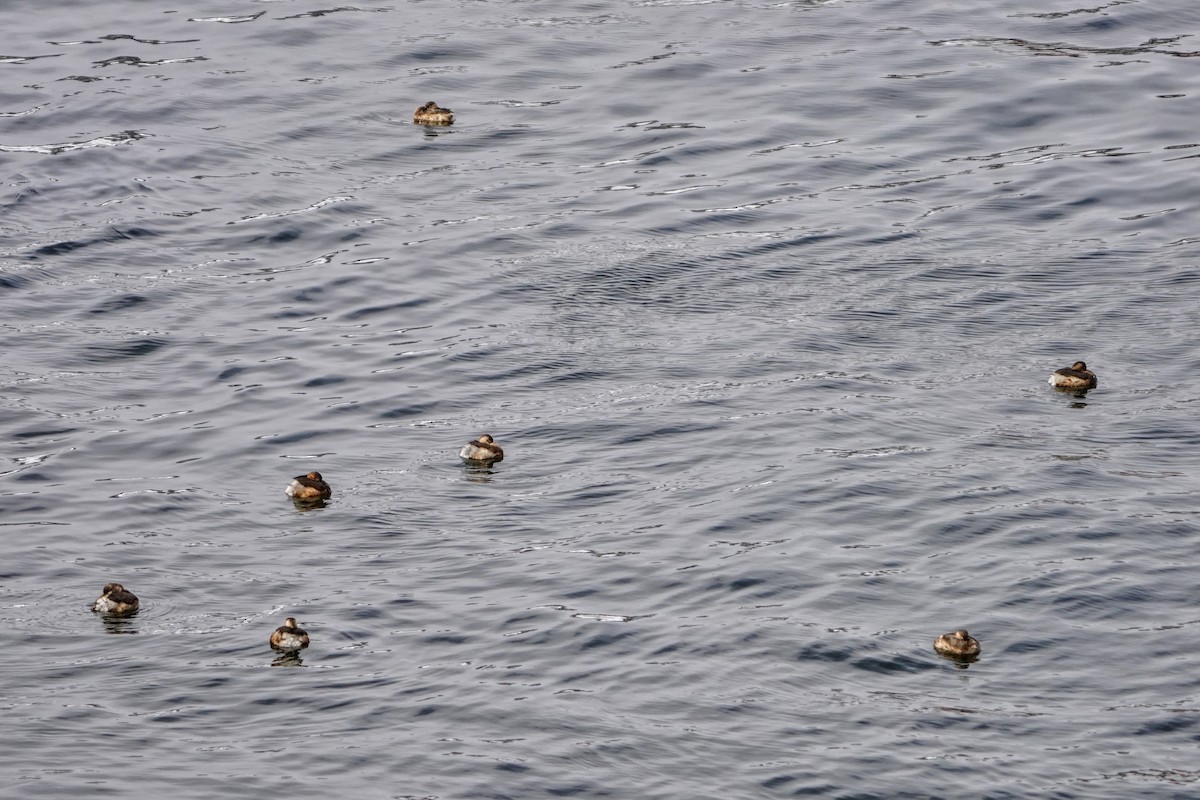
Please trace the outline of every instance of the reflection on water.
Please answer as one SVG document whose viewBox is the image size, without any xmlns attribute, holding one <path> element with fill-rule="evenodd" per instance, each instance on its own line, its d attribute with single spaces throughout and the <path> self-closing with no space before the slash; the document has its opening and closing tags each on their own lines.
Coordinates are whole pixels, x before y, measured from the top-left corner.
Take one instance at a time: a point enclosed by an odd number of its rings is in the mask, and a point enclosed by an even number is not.
<svg viewBox="0 0 1200 800">
<path fill-rule="evenodd" d="M 307 512 L 326 508 L 329 502 L 325 498 L 307 499 L 303 499 L 292 497 L 291 501 L 296 510 L 302 512 Z"/>
<path fill-rule="evenodd" d="M 271 667 L 299 667 L 304 666 L 303 660 L 298 652 L 280 654 L 274 657 L 271 663 Z"/>
<path fill-rule="evenodd" d="M 942 653 L 937 654 L 942 658 L 953 663 L 956 668 L 964 670 L 968 668 L 980 659 L 980 655 L 968 656 L 958 656 Z"/>
<path fill-rule="evenodd" d="M 1086 398 L 1090 390 L 1086 389 L 1077 389 L 1055 386 L 1051 388 L 1057 393 L 1070 396 L 1081 399 Z M 1079 402 L 1071 404 L 1071 408 L 1079 408 L 1086 407 L 1087 403 Z"/>
<path fill-rule="evenodd" d="M 498 469 L 489 464 L 481 464 L 468 462 L 463 464 L 464 475 L 463 476 L 465 481 L 475 483 L 487 483 L 491 482 Z"/>
<path fill-rule="evenodd" d="M 128 615 L 120 616 L 108 614 L 98 615 L 107 634 L 137 634 L 139 632 L 135 625 L 136 619 L 139 612 L 136 611 Z"/>
</svg>

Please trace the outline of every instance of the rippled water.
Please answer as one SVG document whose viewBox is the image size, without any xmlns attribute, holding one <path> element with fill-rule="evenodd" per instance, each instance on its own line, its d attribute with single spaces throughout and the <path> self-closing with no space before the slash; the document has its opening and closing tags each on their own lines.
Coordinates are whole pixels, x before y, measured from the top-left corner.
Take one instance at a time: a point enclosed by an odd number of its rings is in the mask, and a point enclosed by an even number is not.
<svg viewBox="0 0 1200 800">
<path fill-rule="evenodd" d="M 1070 2 L 431 2 L 330 7 L 307 2 L 55 3 L 53 13 L 6 5 L 0 68 L 0 267 L 3 409 L 0 713 L 0 784 L 23 797 L 262 797 L 263 792 L 364 798 L 1189 797 L 1200 784 L 1194 593 L 1198 388 L 1195 73 L 1200 12 L 1181 0 Z M 964 625 L 983 642 L 983 658 L 964 669 L 932 653 L 934 636 Z M 294 508 L 282 492 L 290 477 L 315 468 L 335 486 L 326 508 Z M 143 598 L 136 617 L 104 620 L 87 606 L 114 579 Z M 1101 376 L 1086 398 L 1052 392 L 1048 373 L 1081 357 Z M 457 448 L 486 430 L 504 444 L 508 458 L 488 469 L 460 465 Z M 266 637 L 289 614 L 313 637 L 298 661 L 276 657 Z M 452 128 L 414 127 L 411 110 L 429 98 L 456 110 Z"/>
</svg>

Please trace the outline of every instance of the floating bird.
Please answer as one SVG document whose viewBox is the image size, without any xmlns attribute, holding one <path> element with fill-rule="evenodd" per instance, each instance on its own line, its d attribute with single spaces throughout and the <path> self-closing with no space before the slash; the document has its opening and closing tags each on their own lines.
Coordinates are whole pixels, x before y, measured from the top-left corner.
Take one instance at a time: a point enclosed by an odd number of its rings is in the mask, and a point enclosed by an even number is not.
<svg viewBox="0 0 1200 800">
<path fill-rule="evenodd" d="M 1049 383 L 1057 389 L 1070 390 L 1086 390 L 1096 388 L 1097 384 L 1096 375 L 1088 369 L 1086 363 L 1082 361 L 1077 361 L 1071 367 L 1067 367 L 1056 370 L 1049 378 Z"/>
<path fill-rule="evenodd" d="M 460 458 L 473 462 L 490 463 L 502 460 L 504 456 L 503 450 L 489 434 L 483 434 L 462 447 L 459 454 Z"/>
<path fill-rule="evenodd" d="M 97 598 L 92 607 L 92 611 L 119 616 L 123 616 L 131 614 L 137 611 L 139 607 L 139 600 L 134 594 L 130 592 L 120 583 L 109 583 L 104 586 L 101 596 Z"/>
<path fill-rule="evenodd" d="M 319 472 L 314 471 L 305 475 L 297 476 L 285 489 L 286 494 L 296 500 L 309 501 L 325 499 L 331 497 L 331 488 L 323 479 Z"/>
<path fill-rule="evenodd" d="M 958 659 L 969 659 L 977 657 L 981 651 L 980 644 L 975 638 L 971 637 L 964 628 L 956 631 L 939 636 L 934 643 L 934 648 L 940 655 Z"/>
<path fill-rule="evenodd" d="M 413 119 L 415 124 L 428 125 L 451 125 L 455 118 L 451 109 L 440 107 L 435 101 L 429 101 L 415 110 Z"/>
<path fill-rule="evenodd" d="M 298 627 L 295 618 L 288 617 L 282 626 L 278 627 L 270 636 L 270 646 L 277 651 L 288 652 L 294 652 L 308 647 L 310 642 L 308 634 Z"/>
</svg>

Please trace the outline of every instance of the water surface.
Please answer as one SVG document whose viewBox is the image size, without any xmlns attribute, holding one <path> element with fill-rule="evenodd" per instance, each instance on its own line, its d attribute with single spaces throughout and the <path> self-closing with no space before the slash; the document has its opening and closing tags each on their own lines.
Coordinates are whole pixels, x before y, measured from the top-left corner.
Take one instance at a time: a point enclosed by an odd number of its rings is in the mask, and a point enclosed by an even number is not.
<svg viewBox="0 0 1200 800">
<path fill-rule="evenodd" d="M 8 6 L 0 71 L 2 484 L 0 779 L 24 797 L 194 797 L 535 798 L 988 797 L 1185 797 L 1196 787 L 1195 546 L 1197 264 L 1193 42 L 1200 15 L 1179 0 L 1115 0 L 1097 5 L 877 2 L 428 2 L 336 7 L 289 0 L 192 5 L 58 3 L 51 14 Z M 296 509 L 282 493 L 290 477 L 315 468 L 335 486 L 326 508 Z M 965 669 L 932 653 L 936 635 L 964 625 L 983 642 L 983 658 Z M 114 579 L 143 598 L 136 617 L 105 621 L 86 607 Z M 1052 392 L 1046 376 L 1080 358 L 1101 376 L 1086 398 Z M 299 660 L 277 659 L 266 637 L 289 614 L 313 637 Z M 495 435 L 509 455 L 491 468 L 464 468 L 454 453 L 482 431 Z M 430 98 L 456 110 L 451 128 L 413 126 L 411 110 Z"/>
</svg>

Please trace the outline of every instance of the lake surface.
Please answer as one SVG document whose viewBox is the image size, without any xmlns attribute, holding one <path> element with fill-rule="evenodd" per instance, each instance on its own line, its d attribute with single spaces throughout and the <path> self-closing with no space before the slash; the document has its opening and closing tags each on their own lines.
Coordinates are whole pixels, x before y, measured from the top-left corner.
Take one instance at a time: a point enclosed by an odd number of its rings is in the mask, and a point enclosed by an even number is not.
<svg viewBox="0 0 1200 800">
<path fill-rule="evenodd" d="M 309 2 L 114 3 L 0 5 L 0 273 L 2 370 L 0 517 L 0 786 L 22 798 L 664 798 L 1193 797 L 1200 790 L 1197 568 L 1200 366 L 1197 85 L 1200 9 L 1190 0 L 1007 2 L 407 2 L 346 7 Z M 335 488 L 325 508 L 295 507 L 282 491 L 292 477 L 313 469 Z M 935 636 L 963 626 L 982 641 L 982 658 L 963 666 L 933 653 Z M 1099 388 L 1081 397 L 1052 391 L 1046 377 L 1080 358 L 1099 374 Z M 88 607 L 110 580 L 142 597 L 136 616 L 106 620 Z M 292 615 L 313 639 L 299 658 L 278 657 L 266 638 Z M 457 449 L 487 431 L 508 453 L 493 467 L 464 467 Z M 430 98 L 456 111 L 452 127 L 414 126 L 411 110 Z"/>
</svg>

